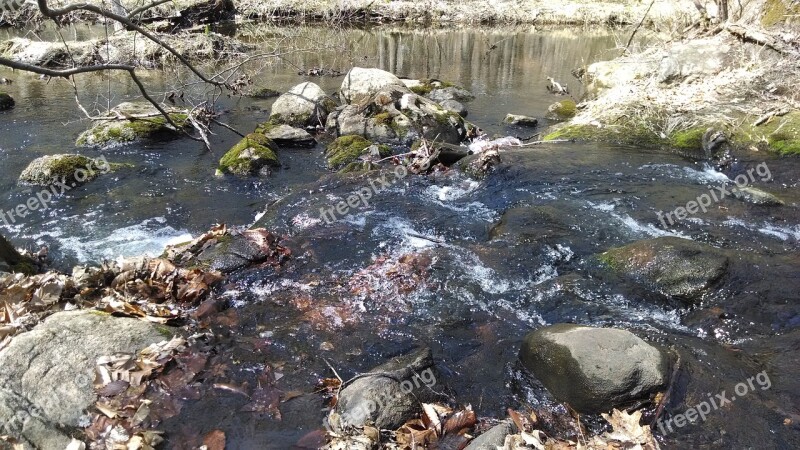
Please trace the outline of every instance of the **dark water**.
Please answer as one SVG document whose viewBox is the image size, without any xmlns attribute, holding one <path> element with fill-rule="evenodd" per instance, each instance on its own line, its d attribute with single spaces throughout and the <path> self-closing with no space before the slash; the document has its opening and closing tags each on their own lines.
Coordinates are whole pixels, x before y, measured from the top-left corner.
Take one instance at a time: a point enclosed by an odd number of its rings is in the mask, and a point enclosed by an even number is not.
<svg viewBox="0 0 800 450">
<path fill-rule="evenodd" d="M 326 360 L 346 378 L 418 345 L 429 345 L 440 362 L 438 384 L 450 386 L 457 401 L 472 404 L 480 415 L 504 417 L 505 409 L 543 401 L 523 381 L 514 360 L 522 337 L 532 328 L 561 321 L 627 328 L 679 354 L 682 364 L 670 410 L 675 414 L 766 369 L 772 387 L 753 391 L 744 400 L 711 413 L 705 422 L 689 425 L 664 438 L 665 448 L 800 448 L 800 395 L 797 369 L 800 356 L 800 266 L 799 161 L 762 155 L 748 156 L 723 174 L 702 163 L 656 150 L 584 144 L 553 144 L 503 152 L 499 169 L 484 182 L 473 181 L 454 171 L 399 180 L 370 200 L 369 204 L 329 226 L 319 220 L 319 212 L 369 184 L 378 174 L 341 178 L 325 171 L 320 148 L 282 151 L 279 156 L 285 167 L 267 180 L 218 179 L 212 175 L 218 159 L 237 137 L 217 129 L 212 153 L 188 139 L 123 147 L 103 152 L 111 162 L 133 162 L 137 168 L 102 178 L 59 199 L 55 208 L 3 229 L 18 245 L 49 245 L 65 263 L 160 251 L 166 242 L 202 232 L 214 223 L 259 224 L 287 235 L 294 261 L 281 273 L 255 270 L 238 273 L 224 294 L 235 307 L 211 324 L 221 337 L 218 357 L 230 369 L 212 381 L 254 384 L 265 364 L 281 375 L 277 387 L 306 394 L 281 405 L 282 419 L 240 411 L 247 399 L 211 388 L 164 425 L 175 445 L 219 427 L 227 433 L 231 449 L 288 448 L 304 435 L 320 426 L 324 413 L 321 396 L 312 393 L 318 378 L 332 376 Z M 328 47 L 328 51 L 291 54 L 283 61 L 252 69 L 258 85 L 284 90 L 305 79 L 296 75 L 298 68 L 377 66 L 404 76 L 457 81 L 478 95 L 469 105 L 471 120 L 493 134 L 525 135 L 531 132 L 501 125 L 506 112 L 543 116 L 553 99 L 544 89 L 546 75 L 567 81 L 577 96 L 581 88 L 568 74 L 575 66 L 614 55 L 612 35 L 573 30 L 344 31 L 252 28 L 238 30 L 243 37 L 257 43 L 287 34 L 298 48 Z M 628 242 L 672 234 L 708 243 L 731 252 L 731 266 L 723 281 L 695 309 L 668 302 L 598 272 L 591 255 Z M 40 155 L 74 151 L 72 141 L 83 128 L 68 84 L 1 72 L 18 81 L 9 89 L 19 106 L 0 117 L 3 196 L 0 207 L 7 210 L 31 196 L 14 181 L 27 162 Z M 782 197 L 788 205 L 778 208 L 757 207 L 727 198 L 706 213 L 663 230 L 655 212 L 668 211 L 765 162 L 773 180 L 753 183 Z M 266 119 L 271 101 L 224 98 L 225 120 L 245 132 Z M 87 102 L 106 102 L 107 82 L 99 76 L 83 78 L 80 93 Z M 114 104 L 136 94 L 134 87 L 113 81 Z M 167 90 L 172 77 L 154 72 L 147 79 L 156 90 Z M 327 90 L 334 91 L 342 79 L 313 78 Z M 400 258 L 412 268 L 395 277 Z"/>
</svg>

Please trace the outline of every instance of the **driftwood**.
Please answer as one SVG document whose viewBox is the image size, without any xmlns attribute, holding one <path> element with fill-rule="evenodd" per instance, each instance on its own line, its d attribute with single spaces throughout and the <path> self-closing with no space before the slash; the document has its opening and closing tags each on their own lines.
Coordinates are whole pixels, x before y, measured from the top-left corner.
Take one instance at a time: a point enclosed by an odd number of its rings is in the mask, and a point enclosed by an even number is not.
<svg viewBox="0 0 800 450">
<path fill-rule="evenodd" d="M 784 55 L 798 55 L 797 50 L 791 46 L 782 42 L 773 36 L 763 31 L 744 26 L 740 24 L 730 23 L 725 25 L 725 30 L 740 39 L 746 42 L 750 42 L 770 48 Z"/>
</svg>

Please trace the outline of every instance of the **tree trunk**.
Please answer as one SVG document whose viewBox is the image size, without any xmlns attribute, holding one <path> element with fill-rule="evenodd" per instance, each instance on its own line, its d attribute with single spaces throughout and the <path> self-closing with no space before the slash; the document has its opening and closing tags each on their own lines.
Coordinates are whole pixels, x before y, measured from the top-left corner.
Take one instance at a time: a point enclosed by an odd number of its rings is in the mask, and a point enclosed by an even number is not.
<svg viewBox="0 0 800 450">
<path fill-rule="evenodd" d="M 719 22 L 723 23 L 728 21 L 728 0 L 717 0 Z"/>
</svg>

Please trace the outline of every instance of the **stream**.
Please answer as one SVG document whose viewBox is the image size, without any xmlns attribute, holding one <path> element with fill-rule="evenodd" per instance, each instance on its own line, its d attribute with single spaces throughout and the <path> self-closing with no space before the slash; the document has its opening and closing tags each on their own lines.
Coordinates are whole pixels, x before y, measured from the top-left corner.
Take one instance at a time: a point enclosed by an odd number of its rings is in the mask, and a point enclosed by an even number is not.
<svg viewBox="0 0 800 450">
<path fill-rule="evenodd" d="M 240 411 L 249 399 L 208 386 L 201 395 L 187 396 L 179 415 L 163 423 L 169 448 L 188 448 L 186 442 L 217 428 L 227 433 L 229 449 L 288 448 L 321 426 L 326 410 L 321 396 L 312 392 L 320 379 L 333 376 L 329 363 L 346 379 L 421 345 L 430 346 L 439 365 L 437 384 L 482 416 L 504 418 L 507 408 L 545 402 L 527 383 L 516 359 L 522 337 L 532 328 L 563 322 L 627 329 L 680 355 L 682 366 L 676 382 L 677 412 L 766 369 L 772 387 L 750 393 L 746 400 L 710 413 L 707 419 L 660 438 L 664 448 L 800 449 L 800 302 L 800 160 L 763 154 L 758 159 L 737 161 L 722 172 L 705 162 L 660 150 L 588 143 L 560 143 L 505 150 L 495 171 L 482 182 L 454 170 L 399 179 L 333 224 L 326 224 L 319 213 L 368 185 L 378 174 L 335 177 L 324 167 L 323 146 L 279 152 L 283 167 L 268 178 L 216 178 L 213 173 L 219 159 L 240 137 L 217 127 L 210 152 L 189 139 L 142 143 L 108 150 L 78 149 L 83 154 L 136 165 L 65 193 L 47 211 L 36 211 L 12 224 L 0 223 L 0 232 L 18 245 L 47 246 L 58 268 L 144 254 L 158 256 L 167 244 L 185 241 L 219 223 L 262 226 L 283 235 L 294 256 L 287 270 L 249 269 L 232 275 L 222 293 L 232 307 L 212 321 L 220 364 L 232 383 L 255 385 L 266 364 L 277 374 L 277 388 L 298 394 L 280 406 L 280 416 Z M 542 118 L 537 129 L 503 125 L 506 112 L 543 118 L 556 98 L 545 90 L 548 75 L 567 83 L 576 99 L 584 93 L 569 71 L 580 66 L 616 56 L 622 36 L 606 30 L 558 29 L 329 29 L 243 25 L 229 32 L 248 42 L 286 38 L 304 48 L 323 45 L 322 51 L 299 51 L 259 66 L 255 85 L 284 92 L 302 81 L 313 81 L 331 93 L 340 86 L 342 77 L 302 77 L 297 72 L 321 66 L 346 72 L 352 66 L 377 67 L 411 79 L 434 78 L 459 83 L 477 95 L 468 105 L 469 119 L 491 135 L 529 137 L 551 124 Z M 18 106 L 0 116 L 0 210 L 10 210 L 34 192 L 16 183 L 19 173 L 37 156 L 75 152 L 74 140 L 85 128 L 71 84 L 0 69 L 0 76 L 16 80 L 8 89 Z M 593 255 L 639 240 L 673 235 L 733 251 L 725 281 L 694 307 L 655 299 L 637 287 L 598 272 Z M 760 165 L 769 169 L 771 180 L 756 176 L 753 185 L 777 194 L 787 205 L 770 209 L 727 198 L 688 219 L 664 229 L 656 213 L 674 209 Z M 134 84 L 90 74 L 79 79 L 78 91 L 83 104 L 116 104 L 139 96 Z M 272 99 L 220 98 L 224 121 L 247 133 L 268 119 Z M 144 79 L 156 92 L 169 91 L 179 74 L 153 70 Z M 83 39 L 99 31 L 75 28 L 70 39 Z"/>
</svg>

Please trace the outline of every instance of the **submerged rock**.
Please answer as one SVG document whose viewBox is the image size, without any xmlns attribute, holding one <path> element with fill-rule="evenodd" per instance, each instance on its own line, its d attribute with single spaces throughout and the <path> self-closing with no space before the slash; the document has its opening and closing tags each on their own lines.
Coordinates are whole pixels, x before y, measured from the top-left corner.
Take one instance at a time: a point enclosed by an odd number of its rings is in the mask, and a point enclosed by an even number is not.
<svg viewBox="0 0 800 450">
<path fill-rule="evenodd" d="M 467 90 L 458 86 L 452 85 L 444 85 L 440 87 L 435 86 L 425 97 L 437 102 L 442 102 L 450 100 L 461 102 L 469 102 L 475 98 L 473 94 Z"/>
<path fill-rule="evenodd" d="M 344 433 L 354 428 L 370 425 L 376 428 L 394 430 L 421 412 L 421 403 L 433 401 L 439 397 L 433 389 L 437 382 L 433 358 L 430 349 L 424 348 L 394 359 L 369 371 L 344 384 L 339 394 L 337 404 L 328 416 L 328 423 L 335 432 Z"/>
<path fill-rule="evenodd" d="M 275 90 L 268 88 L 262 88 L 264 87 L 255 89 L 248 94 L 249 97 L 254 98 L 264 99 L 276 97 L 280 97 L 281 93 Z"/>
<path fill-rule="evenodd" d="M 305 130 L 284 124 L 275 124 L 270 121 L 260 125 L 256 128 L 255 132 L 264 135 L 281 147 L 305 147 L 314 146 L 316 142 L 313 136 Z"/>
<path fill-rule="evenodd" d="M 748 187 L 734 188 L 731 191 L 735 198 L 748 203 L 764 206 L 777 206 L 784 205 L 784 202 L 776 196 L 772 194 L 756 188 L 747 186 Z"/>
<path fill-rule="evenodd" d="M 166 253 L 172 256 L 172 260 L 184 267 L 196 267 L 205 270 L 214 270 L 224 273 L 230 273 L 249 266 L 265 262 L 280 264 L 287 255 L 286 249 L 278 245 L 279 237 L 264 229 L 257 228 L 249 230 L 193 241 L 173 246 L 167 248 Z"/>
<path fill-rule="evenodd" d="M 10 109 L 15 106 L 15 102 L 13 98 L 9 95 L 3 92 L 0 92 L 0 111 L 5 111 Z"/>
<path fill-rule="evenodd" d="M 133 353 L 152 344 L 168 339 L 172 332 L 169 328 L 135 319 L 113 317 L 107 314 L 93 311 L 57 312 L 29 332 L 16 336 L 0 354 L 0 387 L 0 421 L 10 433 L 32 448 L 63 449 L 70 443 L 72 433 L 79 429 L 88 409 L 96 400 L 93 386 L 97 357 L 120 353 Z"/>
<path fill-rule="evenodd" d="M 728 258 L 716 248 L 687 239 L 672 237 L 660 237 L 654 239 L 638 241 L 628 245 L 610 250 L 600 255 L 600 259 L 613 271 L 623 276 L 630 278 L 652 290 L 666 296 L 691 301 L 697 300 L 725 274 L 728 266 Z"/>
<path fill-rule="evenodd" d="M 334 170 L 338 170 L 351 164 L 366 156 L 371 156 L 375 159 L 385 158 L 391 155 L 391 149 L 385 145 L 375 145 L 370 141 L 360 136 L 354 135 L 341 136 L 328 145 L 325 154 L 328 168 Z"/>
<path fill-rule="evenodd" d="M 353 67 L 345 76 L 340 89 L 340 95 L 342 100 L 349 104 L 367 101 L 381 91 L 390 90 L 398 90 L 406 93 L 410 92 L 405 83 L 392 73 L 376 68 L 365 68 Z"/>
<path fill-rule="evenodd" d="M 336 106 L 336 102 L 323 91 L 317 84 L 310 82 L 304 82 L 294 87 L 286 93 L 281 95 L 272 106 L 270 121 L 275 124 L 285 124 L 295 127 L 300 127 L 324 125 L 328 115 Z"/>
<path fill-rule="evenodd" d="M 529 116 L 512 114 L 507 114 L 504 120 L 505 123 L 514 125 L 527 126 L 534 127 L 538 125 L 538 119 Z"/>
<path fill-rule="evenodd" d="M 42 186 L 52 185 L 57 179 L 73 187 L 93 180 L 102 174 L 110 171 L 120 166 L 112 165 L 103 157 L 95 159 L 75 154 L 59 154 L 40 157 L 31 162 L 23 171 L 20 176 L 19 181 L 23 183 Z"/>
<path fill-rule="evenodd" d="M 258 175 L 265 175 L 269 174 L 269 167 L 277 167 L 281 165 L 275 153 L 277 145 L 263 134 L 251 133 L 244 138 L 235 145 L 220 159 L 217 171 L 218 175 L 225 174 L 231 174 L 243 176 Z"/>
<path fill-rule="evenodd" d="M 91 128 L 80 135 L 75 144 L 80 147 L 96 147 L 105 148 L 127 144 L 144 139 L 153 139 L 161 136 L 174 137 L 180 132 L 171 125 L 152 104 L 145 102 L 125 102 L 108 111 L 108 119 L 97 120 Z M 188 111 L 183 109 L 164 107 L 173 122 L 180 128 L 189 126 Z"/>
<path fill-rule="evenodd" d="M 570 324 L 559 324 L 539 329 L 528 334 L 524 339 L 520 353 L 520 360 L 557 400 L 567 403 L 580 413 L 596 413 L 608 411 L 627 402 L 642 398 L 664 386 L 667 381 L 668 361 L 661 351 L 626 330 L 582 326 Z"/>
</svg>

